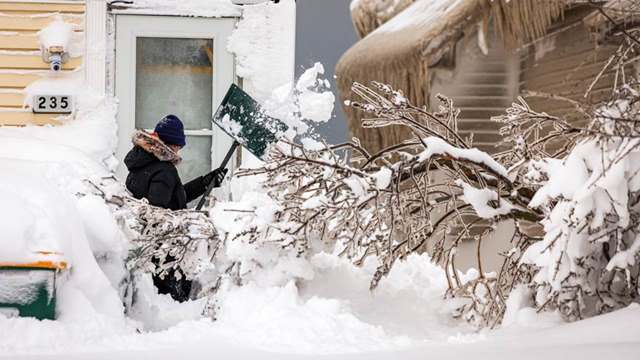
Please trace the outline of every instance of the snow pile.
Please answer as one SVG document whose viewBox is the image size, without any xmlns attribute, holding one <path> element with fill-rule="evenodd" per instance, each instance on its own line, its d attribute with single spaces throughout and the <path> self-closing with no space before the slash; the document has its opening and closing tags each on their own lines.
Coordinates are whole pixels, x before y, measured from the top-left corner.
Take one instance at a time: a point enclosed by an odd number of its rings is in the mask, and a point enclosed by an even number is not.
<svg viewBox="0 0 640 360">
<path fill-rule="evenodd" d="M 183 303 L 179 303 L 173 300 L 169 294 L 159 294 L 153 283 L 151 275 L 138 273 L 135 278 L 136 296 L 135 302 L 127 315 L 132 319 L 139 321 L 145 331 L 156 331 L 165 330 L 182 322 L 198 320 L 202 318 L 203 310 L 206 304 L 207 299 L 203 298 L 193 301 L 187 301 Z"/>
<path fill-rule="evenodd" d="M 71 157 L 70 163 L 77 163 L 79 155 L 70 155 L 75 152 L 86 155 L 90 160 L 83 159 L 79 162 L 90 167 L 97 164 L 87 165 L 92 161 L 111 170 L 118 165 L 112 151 L 117 143 L 117 123 L 115 119 L 117 110 L 117 105 L 114 99 L 106 98 L 97 94 L 80 79 L 81 74 L 65 75 L 41 79 L 34 82 L 25 89 L 25 94 L 28 101 L 36 94 L 66 94 L 74 96 L 75 102 L 74 115 L 58 117 L 65 126 L 55 126 L 0 127 L 0 137 L 13 139 L 30 143 L 38 142 L 56 145 L 55 149 L 62 153 L 49 152 L 46 148 L 36 146 L 31 151 L 29 146 L 21 146 L 25 152 L 14 152 L 11 157 L 24 159 L 56 161 L 64 162 Z M 44 150 L 38 153 L 36 149 Z M 7 150 L 11 147 L 2 147 Z"/>
<path fill-rule="evenodd" d="M 280 205 L 267 195 L 262 188 L 254 186 L 254 190 L 245 192 L 240 201 L 234 202 L 219 202 L 212 211 L 212 217 L 219 231 L 226 233 L 227 241 L 224 251 L 226 259 L 230 262 L 237 264 L 239 273 L 243 274 L 244 279 L 254 281 L 264 286 L 282 286 L 294 279 L 310 279 L 313 275 L 310 265 L 305 258 L 299 256 L 297 249 L 285 248 L 276 240 L 286 235 L 278 231 L 269 232 L 270 238 L 256 238 L 265 234 L 275 220 L 276 212 L 280 210 Z M 256 233 L 255 241 L 244 241 L 239 238 L 248 231 L 252 231 Z"/>
<path fill-rule="evenodd" d="M 109 280 L 113 288 L 119 290 L 121 299 L 124 295 L 120 285 L 127 275 L 123 260 L 127 258 L 130 245 L 127 238 L 114 218 L 114 215 L 109 207 L 102 198 L 94 195 L 87 195 L 78 199 L 77 206 L 90 247 L 94 255 L 97 259 L 102 270 Z"/>
<path fill-rule="evenodd" d="M 267 100 L 271 95 L 273 89 L 293 81 L 295 37 L 295 0 L 282 0 L 278 4 L 268 1 L 260 4 L 243 6 L 243 16 L 229 40 L 227 49 L 236 56 L 237 65 L 236 70 L 238 76 L 243 78 L 243 89 L 260 102 Z"/>
<path fill-rule="evenodd" d="M 442 298 L 441 291 L 446 287 L 441 269 L 430 263 L 428 256 L 412 256 L 398 266 L 372 295 L 365 281 L 376 268 L 370 264 L 358 268 L 334 255 L 320 254 L 311 259 L 310 268 L 314 274 L 308 281 L 296 282 L 289 281 L 281 286 L 264 286 L 251 281 L 240 287 L 229 287 L 224 289 L 219 302 L 220 309 L 215 322 L 204 320 L 196 321 L 199 303 L 193 302 L 177 305 L 165 295 L 156 295 L 148 278 L 139 283 L 145 306 L 138 307 L 134 317 L 150 316 L 159 322 L 152 324 L 156 330 L 173 325 L 169 330 L 153 333 L 135 333 L 132 328 L 119 325 L 109 318 L 97 315 L 84 318 L 67 318 L 54 322 L 39 322 L 32 319 L 8 319 L 0 315 L 0 328 L 6 336 L 0 337 L 0 351 L 4 354 L 31 353 L 65 354 L 71 352 L 133 350 L 151 350 L 159 348 L 202 348 L 213 342 L 218 342 L 282 353 L 319 354 L 341 354 L 358 352 L 402 349 L 432 341 L 446 342 L 449 338 L 467 334 L 471 329 L 464 326 L 455 326 L 448 315 L 447 301 Z M 87 304 L 79 300 L 75 305 L 82 307 Z M 76 300 L 78 294 L 68 293 Z"/>
<path fill-rule="evenodd" d="M 115 119 L 117 108 L 115 100 L 97 94 L 84 82 L 81 72 L 51 73 L 26 87 L 23 92 L 26 100 L 25 107 L 32 106 L 31 101 L 34 95 L 68 95 L 74 98 L 73 114 L 57 116 L 62 126 L 0 127 L 0 197 L 4 200 L 0 205 L 0 221 L 8 236 L 0 238 L 0 259 L 10 262 L 28 262 L 42 260 L 67 261 L 71 270 L 64 272 L 58 286 L 59 297 L 58 308 L 59 318 L 64 321 L 100 317 L 111 319 L 118 327 L 124 324 L 123 305 L 117 290 L 124 276 L 123 260 L 129 250 L 124 237 L 104 201 L 90 197 L 78 200 L 76 195 L 85 192 L 87 185 L 82 179 L 110 177 L 117 163 L 113 154 L 117 140 Z M 73 56 L 84 53 L 83 35 L 74 33 L 75 25 L 64 22 L 59 15 L 38 34 L 41 47 L 61 46 Z M 42 252 L 54 253 L 43 260 Z"/>
<path fill-rule="evenodd" d="M 0 196 L 8 201 L 0 205 L 0 228 L 9 229 L 8 236 L 0 237 L 1 259 L 8 262 L 26 262 L 39 260 L 39 251 L 59 253 L 71 266 L 70 276 L 60 284 L 60 300 L 58 308 L 62 319 L 66 317 L 80 317 L 93 316 L 97 313 L 122 320 L 123 306 L 116 292 L 96 261 L 89 245 L 74 196 L 55 185 L 60 179 L 50 176 L 55 176 L 55 170 L 43 164 L 3 159 L 0 163 L 0 171 L 3 175 L 0 179 Z"/>
</svg>

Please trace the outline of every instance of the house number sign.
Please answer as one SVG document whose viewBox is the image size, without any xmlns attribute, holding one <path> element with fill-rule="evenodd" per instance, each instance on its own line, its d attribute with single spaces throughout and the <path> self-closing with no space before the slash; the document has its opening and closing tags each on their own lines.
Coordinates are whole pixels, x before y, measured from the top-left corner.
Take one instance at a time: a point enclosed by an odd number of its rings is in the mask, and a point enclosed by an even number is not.
<svg viewBox="0 0 640 360">
<path fill-rule="evenodd" d="M 33 98 L 32 108 L 34 113 L 56 113 L 67 114 L 72 112 L 73 108 L 73 97 L 69 95 L 34 95 Z"/>
</svg>

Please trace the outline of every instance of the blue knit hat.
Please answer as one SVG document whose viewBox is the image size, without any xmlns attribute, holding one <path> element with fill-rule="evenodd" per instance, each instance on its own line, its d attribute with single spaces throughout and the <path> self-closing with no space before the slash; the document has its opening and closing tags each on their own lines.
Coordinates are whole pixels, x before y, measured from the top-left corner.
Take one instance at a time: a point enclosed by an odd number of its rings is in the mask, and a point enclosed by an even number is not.
<svg viewBox="0 0 640 360">
<path fill-rule="evenodd" d="M 167 115 L 161 120 L 157 123 L 154 131 L 163 142 L 168 145 L 177 145 L 183 148 L 186 144 L 186 140 L 184 132 L 184 127 L 182 122 L 177 116 L 173 115 Z"/>
</svg>

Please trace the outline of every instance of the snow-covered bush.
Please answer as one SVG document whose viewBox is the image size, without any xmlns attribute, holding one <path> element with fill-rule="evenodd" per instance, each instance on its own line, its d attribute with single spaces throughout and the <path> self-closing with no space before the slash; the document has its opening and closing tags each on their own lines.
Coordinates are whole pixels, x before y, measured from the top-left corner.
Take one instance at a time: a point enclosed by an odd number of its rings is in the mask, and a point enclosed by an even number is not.
<svg viewBox="0 0 640 360">
<path fill-rule="evenodd" d="M 397 260 L 430 249 L 435 260 L 445 265 L 450 294 L 472 300 L 464 303 L 460 313 L 483 312 L 470 317 L 494 318 L 501 316 L 505 304 L 480 310 L 477 293 L 480 287 L 487 289 L 482 294 L 492 293 L 498 279 L 486 275 L 480 265 L 479 277 L 464 284 L 455 267 L 456 248 L 464 238 L 474 238 L 472 226 L 486 218 L 496 222 L 509 219 L 535 221 L 542 219 L 543 213 L 528 206 L 532 191 L 513 181 L 506 168 L 487 154 L 472 147 L 471 139 L 462 138 L 457 131 L 458 110 L 443 96 L 441 112 L 433 113 L 411 105 L 403 95 L 383 84 L 375 84 L 373 89 L 355 83 L 354 90 L 364 101 L 348 104 L 375 115 L 375 119 L 363 122 L 364 127 L 395 126 L 408 126 L 416 137 L 375 154 L 371 154 L 356 140 L 335 146 L 305 140 L 302 145 L 285 140 L 273 148 L 268 162 L 261 167 L 241 171 L 237 176 L 260 175 L 265 177 L 264 186 L 272 206 L 272 221 L 239 234 L 246 241 L 261 241 L 278 242 L 282 247 L 295 249 L 301 257 L 317 250 L 329 248 L 361 265 L 366 257 L 375 256 L 378 261 L 378 268 L 371 282 L 371 288 L 375 288 L 383 276 L 387 275 Z M 452 237 L 452 228 L 458 229 L 459 233 Z"/>
<path fill-rule="evenodd" d="M 565 159 L 544 159 L 531 163 L 531 171 L 526 175 L 534 181 L 544 179 L 542 188 L 537 191 L 530 204 L 545 210 L 545 232 L 544 239 L 531 245 L 524 254 L 522 262 L 533 266 L 535 270 L 532 285 L 536 288 L 535 303 L 540 308 L 550 307 L 559 309 L 561 313 L 571 319 L 577 319 L 623 307 L 639 299 L 640 217 L 640 141 L 635 124 L 640 120 L 639 95 L 634 89 L 628 87 L 622 89 L 617 99 L 595 111 L 591 126 L 585 130 L 585 134 Z"/>
<path fill-rule="evenodd" d="M 448 296 L 461 299 L 457 314 L 480 326 L 496 326 L 506 311 L 508 294 L 520 283 L 537 291 L 531 303 L 539 309 L 559 309 L 569 319 L 576 319 L 624 306 L 638 299 L 638 267 L 636 263 L 640 242 L 636 240 L 638 185 L 638 142 L 633 122 L 638 120 L 637 91 L 628 86 L 619 91 L 617 100 L 584 115 L 591 124 L 585 128 L 578 128 L 559 118 L 531 110 L 522 99 L 495 121 L 503 123 L 502 135 L 512 150 L 492 156 L 473 147 L 471 139 L 461 137 L 457 130 L 458 111 L 449 99 L 440 97 L 443 105 L 437 114 L 411 105 L 402 94 L 384 85 L 374 83 L 372 89 L 356 83 L 353 89 L 364 101 L 348 104 L 373 115 L 373 119 L 363 121 L 364 127 L 408 126 L 415 137 L 372 155 L 356 141 L 333 146 L 324 143 L 283 141 L 273 148 L 269 160 L 262 167 L 242 170 L 237 176 L 263 176 L 269 212 L 265 217 L 264 209 L 238 209 L 249 225 L 235 237 L 241 241 L 275 243 L 302 258 L 320 249 L 331 249 L 360 265 L 366 257 L 374 256 L 379 263 L 370 285 L 374 289 L 398 259 L 428 250 L 444 266 L 449 286 Z M 497 274 L 485 273 L 479 251 L 477 276 L 463 278 L 455 266 L 456 250 L 463 239 L 474 239 L 479 246 L 498 222 L 516 221 L 512 250 L 506 256 L 501 270 Z M 543 239 L 526 229 L 537 222 L 545 226 Z M 479 233 L 473 225 L 484 223 Z"/>
<path fill-rule="evenodd" d="M 163 277 L 172 269 L 181 269 L 175 272 L 176 276 L 184 276 L 190 280 L 198 279 L 215 268 L 214 260 L 222 244 L 212 220 L 205 211 L 187 210 L 175 211 L 152 206 L 145 199 L 139 200 L 132 197 L 114 177 L 104 177 L 96 179 L 86 180 L 86 192 L 76 194 L 83 199 L 91 197 L 100 197 L 108 204 L 117 222 L 131 244 L 126 261 L 127 268 L 133 275 L 137 272 L 154 274 Z M 123 285 L 127 287 L 125 303 L 131 306 L 135 284 L 131 283 L 135 276 L 129 276 Z M 205 297 L 209 295 L 208 288 L 202 286 L 197 297 Z"/>
</svg>

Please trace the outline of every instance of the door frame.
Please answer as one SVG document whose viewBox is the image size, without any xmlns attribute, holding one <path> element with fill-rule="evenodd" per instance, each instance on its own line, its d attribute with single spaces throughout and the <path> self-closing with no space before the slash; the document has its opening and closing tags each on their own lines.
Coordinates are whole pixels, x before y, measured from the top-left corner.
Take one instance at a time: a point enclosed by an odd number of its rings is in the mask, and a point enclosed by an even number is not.
<svg viewBox="0 0 640 360">
<path fill-rule="evenodd" d="M 227 51 L 226 44 L 229 37 L 235 28 L 238 18 L 203 18 L 172 16 L 116 14 L 115 19 L 115 96 L 119 99 L 118 124 L 118 143 L 116 155 L 120 162 L 131 148 L 130 139 L 135 129 L 136 83 L 136 37 L 192 38 L 211 39 L 213 43 L 212 102 L 211 116 L 212 117 L 230 85 L 237 82 L 234 55 Z M 212 130 L 203 130 L 185 131 L 186 135 L 212 135 L 211 164 L 213 170 L 220 162 L 233 142 L 223 131 L 212 125 Z M 123 180 L 126 175 L 126 169 L 121 163 L 117 170 L 116 175 Z M 236 164 L 231 164 L 231 172 Z"/>
</svg>

